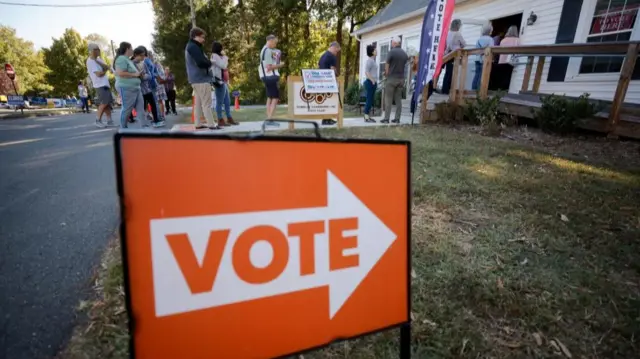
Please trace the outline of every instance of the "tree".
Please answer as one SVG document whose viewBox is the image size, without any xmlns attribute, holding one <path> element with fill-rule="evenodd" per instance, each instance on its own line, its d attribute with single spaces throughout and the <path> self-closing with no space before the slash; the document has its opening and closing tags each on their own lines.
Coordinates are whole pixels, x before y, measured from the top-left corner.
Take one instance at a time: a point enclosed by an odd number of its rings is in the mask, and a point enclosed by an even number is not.
<svg viewBox="0 0 640 359">
<path fill-rule="evenodd" d="M 51 71 L 46 76 L 47 80 L 53 87 L 56 94 L 60 96 L 69 95 L 73 95 L 77 90 L 78 81 L 85 79 L 87 77 L 86 62 L 88 55 L 88 46 L 87 41 L 82 38 L 78 32 L 73 29 L 66 29 L 63 35 L 58 39 L 53 38 L 53 43 L 49 49 L 43 49 L 44 55 L 44 61 Z"/>
<path fill-rule="evenodd" d="M 11 63 L 16 71 L 16 85 L 21 93 L 27 93 L 34 94 L 52 90 L 52 87 L 45 81 L 45 76 L 49 70 L 46 66 L 43 60 L 43 56 L 41 52 L 35 51 L 33 43 L 17 37 L 15 29 L 5 26 L 0 25 L 0 67 L 7 63 Z M 2 72 L 2 84 L 0 84 L 0 93 L 6 93 L 13 92 L 13 88 L 6 76 Z"/>
<path fill-rule="evenodd" d="M 102 53 L 102 57 L 106 59 L 107 58 L 113 58 L 113 52 L 111 46 L 111 41 L 104 36 L 96 33 L 93 33 L 86 36 L 85 40 L 89 43 L 95 43 L 99 46 Z"/>
</svg>

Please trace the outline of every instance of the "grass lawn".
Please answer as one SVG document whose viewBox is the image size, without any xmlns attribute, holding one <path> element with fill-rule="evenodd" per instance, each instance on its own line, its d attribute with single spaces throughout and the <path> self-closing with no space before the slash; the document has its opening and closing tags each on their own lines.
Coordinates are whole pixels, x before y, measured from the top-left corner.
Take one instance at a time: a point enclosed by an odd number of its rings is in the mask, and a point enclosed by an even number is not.
<svg viewBox="0 0 640 359">
<path fill-rule="evenodd" d="M 640 144 L 596 139 L 561 139 L 522 131 L 501 139 L 485 137 L 467 130 L 430 126 L 422 127 L 350 128 L 326 133 L 338 136 L 408 139 L 413 143 L 413 310 L 413 358 L 423 358 L 632 358 L 640 354 Z M 80 304 L 90 317 L 79 329 L 61 358 L 125 358 L 127 345 L 120 258 L 115 246 L 106 256 L 97 281 L 98 300 Z M 323 350 L 303 355 L 305 359 L 352 358 L 397 358 L 397 330 L 352 341 L 337 343 Z"/>
<path fill-rule="evenodd" d="M 239 110 L 232 110 L 232 115 L 235 121 L 243 122 L 250 121 L 264 121 L 266 118 L 266 109 L 262 107 L 257 108 L 253 107 L 243 107 Z M 278 107 L 274 116 L 275 118 L 280 119 L 288 119 L 288 109 L 283 107 Z M 358 113 L 357 110 L 355 112 L 351 111 L 344 111 L 344 118 L 357 117 L 362 117 L 363 115 Z M 181 122 L 189 122 L 191 118 L 190 119 L 190 114 L 181 119 Z"/>
</svg>

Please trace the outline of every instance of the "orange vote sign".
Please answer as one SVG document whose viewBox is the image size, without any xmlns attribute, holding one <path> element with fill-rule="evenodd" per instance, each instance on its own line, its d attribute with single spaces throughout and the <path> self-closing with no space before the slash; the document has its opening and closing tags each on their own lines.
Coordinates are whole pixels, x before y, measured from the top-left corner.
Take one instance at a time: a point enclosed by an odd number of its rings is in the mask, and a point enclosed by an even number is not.
<svg viewBox="0 0 640 359">
<path fill-rule="evenodd" d="M 409 266 L 410 146 L 409 142 L 353 140 L 335 142 L 312 138 L 261 137 L 249 140 L 181 133 L 121 133 L 116 136 L 116 157 L 123 216 L 122 232 L 128 306 L 132 332 L 132 354 L 138 358 L 205 358 L 230 359 L 271 358 L 300 352 L 344 339 L 410 323 Z"/>
</svg>

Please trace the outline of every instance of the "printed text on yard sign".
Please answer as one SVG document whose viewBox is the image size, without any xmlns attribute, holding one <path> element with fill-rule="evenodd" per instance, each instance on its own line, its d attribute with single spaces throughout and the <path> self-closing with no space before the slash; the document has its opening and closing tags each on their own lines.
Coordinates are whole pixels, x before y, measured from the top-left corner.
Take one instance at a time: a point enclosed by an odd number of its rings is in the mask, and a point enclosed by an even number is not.
<svg viewBox="0 0 640 359">
<path fill-rule="evenodd" d="M 339 93 L 339 87 L 334 70 L 308 69 L 303 69 L 302 74 L 303 82 L 307 93 Z"/>
<path fill-rule="evenodd" d="M 337 338 L 349 338 L 408 322 L 408 217 L 407 208 L 408 148 L 406 144 L 338 143 L 287 141 L 241 141 L 208 139 L 197 136 L 187 139 L 125 137 L 121 139 L 121 174 L 125 204 L 125 241 L 129 300 L 132 308 L 134 351 L 138 357 L 173 357 L 268 358 L 292 354 L 329 343 Z M 236 179 L 223 192 L 203 193 L 188 185 L 193 179 L 217 176 L 221 171 Z M 174 186 L 142 185 L 136 178 L 165 175 L 182 173 Z M 196 159 L 186 159 L 180 154 L 197 152 L 234 153 L 233 157 L 217 156 L 205 164 Z M 142 148 L 159 152 L 167 161 L 152 163 L 139 154 Z M 383 162 L 361 161 L 356 159 L 374 155 Z"/>
</svg>

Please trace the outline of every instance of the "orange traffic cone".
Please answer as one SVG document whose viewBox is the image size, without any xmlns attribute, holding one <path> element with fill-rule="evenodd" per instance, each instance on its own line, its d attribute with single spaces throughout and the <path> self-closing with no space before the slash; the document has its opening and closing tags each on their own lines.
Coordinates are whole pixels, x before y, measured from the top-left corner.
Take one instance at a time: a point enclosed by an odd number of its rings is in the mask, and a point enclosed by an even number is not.
<svg viewBox="0 0 640 359">
<path fill-rule="evenodd" d="M 240 110 L 239 96 L 238 98 L 236 95 L 235 100 L 235 107 L 234 105 L 235 110 Z"/>
</svg>

